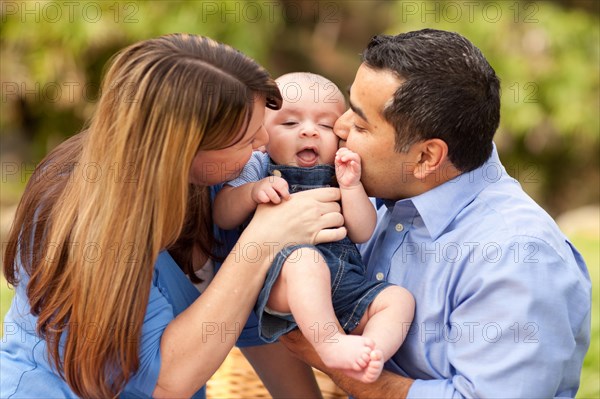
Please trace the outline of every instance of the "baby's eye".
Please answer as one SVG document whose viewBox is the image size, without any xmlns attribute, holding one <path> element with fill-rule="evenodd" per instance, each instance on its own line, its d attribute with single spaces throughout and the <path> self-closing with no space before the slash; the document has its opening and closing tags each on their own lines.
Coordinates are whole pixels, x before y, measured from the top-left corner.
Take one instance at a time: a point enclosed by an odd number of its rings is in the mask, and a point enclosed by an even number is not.
<svg viewBox="0 0 600 399">
<path fill-rule="evenodd" d="M 333 128 L 333 126 L 328 124 L 320 124 L 321 127 L 332 130 Z"/>
<path fill-rule="evenodd" d="M 286 121 L 282 123 L 281 124 L 281 125 L 286 126 L 293 126 L 297 124 L 297 122 L 295 121 Z"/>
</svg>

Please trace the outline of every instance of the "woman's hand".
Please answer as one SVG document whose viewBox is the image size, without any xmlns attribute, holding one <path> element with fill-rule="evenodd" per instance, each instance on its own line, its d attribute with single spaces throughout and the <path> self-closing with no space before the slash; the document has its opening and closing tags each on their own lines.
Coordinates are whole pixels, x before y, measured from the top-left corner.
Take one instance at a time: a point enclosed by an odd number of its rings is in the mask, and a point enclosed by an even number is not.
<svg viewBox="0 0 600 399">
<path fill-rule="evenodd" d="M 293 194 L 290 199 L 279 204 L 260 204 L 251 222 L 244 231 L 206 290 L 197 300 L 168 325 L 161 339 L 161 369 L 153 397 L 181 397 L 191 395 L 212 376 L 234 345 L 263 284 L 268 270 L 274 257 L 283 247 L 293 243 L 302 244 L 314 244 L 338 240 L 345 237 L 344 219 L 340 212 L 341 208 L 336 201 L 340 200 L 340 190 L 336 188 L 323 188 Z M 206 326 L 217 328 L 217 334 L 207 334 Z"/>
<path fill-rule="evenodd" d="M 276 205 L 270 204 L 262 204 L 258 206 L 255 214 L 250 224 L 243 233 L 247 238 L 260 243 L 274 243 L 276 252 L 285 246 L 293 243 L 298 244 L 316 244 L 341 240 L 346 236 L 346 231 L 340 205 L 340 190 L 336 188 L 321 188 L 293 194 L 289 200 Z"/>
</svg>

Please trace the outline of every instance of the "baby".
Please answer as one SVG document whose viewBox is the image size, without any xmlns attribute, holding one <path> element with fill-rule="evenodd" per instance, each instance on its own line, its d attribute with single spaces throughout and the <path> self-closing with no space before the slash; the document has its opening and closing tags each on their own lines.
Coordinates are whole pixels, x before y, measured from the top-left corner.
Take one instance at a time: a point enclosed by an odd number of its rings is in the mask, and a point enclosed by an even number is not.
<svg viewBox="0 0 600 399">
<path fill-rule="evenodd" d="M 361 183 L 361 158 L 346 148 L 338 148 L 338 138 L 333 131 L 334 123 L 345 110 L 345 99 L 337 86 L 322 76 L 309 73 L 290 73 L 276 79 L 285 101 L 279 111 L 266 110 L 264 125 L 269 135 L 266 153 L 256 151 L 238 178 L 227 183 L 217 195 L 214 204 L 214 221 L 222 229 L 232 229 L 246 221 L 260 203 L 279 203 L 290 198 L 290 193 L 308 189 L 339 185 L 343 213 L 349 237 L 334 243 L 289 246 L 276 255 L 256 304 L 261 339 L 271 343 L 297 326 L 314 347 L 326 366 L 343 370 L 345 374 L 364 382 L 374 382 L 381 374 L 384 363 L 400 348 L 414 313 L 414 301 L 408 290 L 380 281 L 372 281 L 367 276 L 359 253 L 353 242 L 364 242 L 370 238 L 376 223 L 376 212 Z M 341 333 L 337 330 L 340 325 L 348 335 Z"/>
</svg>

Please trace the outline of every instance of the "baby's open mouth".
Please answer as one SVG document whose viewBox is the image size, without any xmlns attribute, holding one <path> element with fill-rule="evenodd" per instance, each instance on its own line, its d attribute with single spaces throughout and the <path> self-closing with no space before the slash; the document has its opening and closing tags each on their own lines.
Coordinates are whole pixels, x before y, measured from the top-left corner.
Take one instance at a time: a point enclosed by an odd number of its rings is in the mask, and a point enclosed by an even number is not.
<svg viewBox="0 0 600 399">
<path fill-rule="evenodd" d="M 302 150 L 296 154 L 298 165 L 303 167 L 307 167 L 316 166 L 318 159 L 318 154 L 316 149 L 311 148 L 307 148 Z"/>
</svg>

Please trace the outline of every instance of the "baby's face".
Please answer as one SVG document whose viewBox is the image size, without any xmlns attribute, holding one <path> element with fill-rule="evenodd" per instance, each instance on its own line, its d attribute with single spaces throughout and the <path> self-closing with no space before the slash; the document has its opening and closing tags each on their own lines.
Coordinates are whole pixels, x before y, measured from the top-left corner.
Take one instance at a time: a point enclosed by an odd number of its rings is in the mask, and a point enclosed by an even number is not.
<svg viewBox="0 0 600 399">
<path fill-rule="evenodd" d="M 334 122 L 345 112 L 345 104 L 344 97 L 336 86 L 331 83 L 310 82 L 302 79 L 294 81 L 284 79 L 278 82 L 284 101 L 281 109 L 277 111 L 267 110 L 265 114 L 265 121 L 264 125 L 269 135 L 269 142 L 266 147 L 268 153 L 277 164 L 304 167 L 309 167 L 321 164 L 333 164 L 338 145 L 339 138 L 333 132 Z"/>
</svg>

